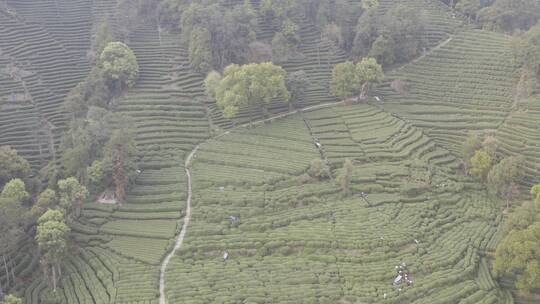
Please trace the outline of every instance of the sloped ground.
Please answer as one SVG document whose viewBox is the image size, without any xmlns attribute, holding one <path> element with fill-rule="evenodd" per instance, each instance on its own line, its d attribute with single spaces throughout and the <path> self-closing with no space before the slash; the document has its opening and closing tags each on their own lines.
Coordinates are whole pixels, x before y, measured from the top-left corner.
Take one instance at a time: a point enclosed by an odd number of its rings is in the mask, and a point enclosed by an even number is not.
<svg viewBox="0 0 540 304">
<path fill-rule="evenodd" d="M 462 143 L 470 131 L 494 130 L 498 128 L 510 113 L 513 100 L 513 88 L 516 78 L 516 68 L 513 64 L 509 36 L 478 30 L 470 30 L 458 34 L 448 43 L 417 62 L 405 66 L 387 75 L 387 81 L 378 87 L 376 94 L 383 96 L 383 102 L 377 104 L 409 121 L 414 125 L 421 128 L 441 145 L 457 155 L 460 151 Z M 391 88 L 391 80 L 400 79 L 408 83 L 409 91 L 401 94 Z"/>
<path fill-rule="evenodd" d="M 193 217 L 184 245 L 170 266 L 166 278 L 170 285 L 167 291 L 169 303 L 332 303 L 383 302 L 385 293 L 388 303 L 412 302 L 419 303 L 480 303 L 495 303 L 503 297 L 480 258 L 484 250 L 492 250 L 497 240 L 497 227 L 501 219 L 499 207 L 478 190 L 476 184 L 455 174 L 456 160 L 416 128 L 372 106 L 360 105 L 315 111 L 305 114 L 305 124 L 299 115 L 249 130 L 240 130 L 203 144 L 195 156 L 193 167 L 194 189 Z M 330 162 L 347 157 L 356 160 L 352 181 L 354 196 L 342 199 L 338 184 L 328 181 L 300 183 L 298 178 L 307 168 L 311 159 L 326 157 Z M 405 261 L 414 275 L 415 286 L 398 291 L 391 283 L 395 276 L 394 266 Z M 406 179 L 422 178 L 423 174 L 432 174 L 426 182 L 429 189 L 412 196 L 403 194 L 399 189 Z M 355 144 L 359 155 L 351 155 L 349 150 L 329 152 L 341 142 L 345 146 Z M 308 125 L 321 142 L 323 155 L 316 149 Z M 419 162 L 430 168 L 428 172 L 418 173 L 415 164 Z M 360 191 L 367 193 L 367 201 L 359 196 Z M 239 217 L 239 221 L 230 221 L 229 216 Z M 230 254 L 224 261 L 224 251 Z"/>
</svg>

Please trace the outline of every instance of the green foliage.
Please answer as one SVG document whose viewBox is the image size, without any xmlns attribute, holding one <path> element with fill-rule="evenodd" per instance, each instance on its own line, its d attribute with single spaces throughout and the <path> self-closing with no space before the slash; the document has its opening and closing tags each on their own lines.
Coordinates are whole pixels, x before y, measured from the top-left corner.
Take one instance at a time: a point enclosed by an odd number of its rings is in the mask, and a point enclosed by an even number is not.
<svg viewBox="0 0 540 304">
<path fill-rule="evenodd" d="M 191 33 L 191 36 L 189 46 L 189 53 L 188 58 L 192 67 L 198 72 L 205 73 L 212 69 L 213 65 L 212 48 L 212 40 L 211 33 L 205 28 L 196 27 Z"/>
<path fill-rule="evenodd" d="M 180 20 L 180 28 L 182 32 L 182 36 L 188 40 L 189 46 L 189 57 L 191 65 L 198 71 L 205 72 L 223 67 L 231 63 L 242 63 L 246 61 L 249 53 L 249 44 L 255 40 L 255 34 L 257 26 L 257 17 L 254 10 L 249 2 L 231 7 L 225 7 L 217 3 L 209 2 L 207 3 L 191 3 L 188 5 L 180 5 L 178 9 L 181 15 Z"/>
<path fill-rule="evenodd" d="M 492 159 L 490 155 L 486 151 L 482 150 L 477 150 L 470 160 L 470 164 L 469 173 L 474 176 L 482 180 L 485 180 L 490 169 L 492 165 Z"/>
<path fill-rule="evenodd" d="M 474 133 L 470 133 L 468 137 L 466 139 L 463 144 L 462 151 L 462 156 L 464 161 L 467 165 L 470 164 L 470 160 L 473 156 L 477 150 L 481 149 L 482 145 L 482 143 L 481 139 L 478 134 Z"/>
<path fill-rule="evenodd" d="M 290 93 L 291 97 L 291 102 L 298 102 L 304 100 L 305 92 L 309 84 L 309 81 L 306 73 L 304 70 L 300 70 L 290 73 L 288 73 L 285 80 L 287 89 Z"/>
<path fill-rule="evenodd" d="M 19 243 L 20 237 L 24 235 L 24 210 L 19 202 L 13 199 L 0 196 L 0 254 L 4 254 L 14 249 L 14 246 Z"/>
<path fill-rule="evenodd" d="M 23 303 L 22 299 L 15 296 L 16 295 L 9 294 L 2 300 L 4 301 L 0 301 L 1 304 L 23 304 Z"/>
<path fill-rule="evenodd" d="M 374 58 L 364 58 L 355 65 L 350 60 L 343 63 L 336 64 L 333 69 L 330 87 L 332 94 L 342 99 L 346 99 L 351 97 L 360 91 L 360 98 L 363 98 L 369 91 L 371 84 L 382 80 L 383 76 L 382 68 Z"/>
<path fill-rule="evenodd" d="M 260 4 L 260 12 L 267 21 L 267 22 L 274 23 L 276 22 L 280 24 L 286 19 L 288 13 L 294 8 L 295 2 L 294 0 L 262 0 Z"/>
<path fill-rule="evenodd" d="M 8 181 L 14 178 L 24 178 L 28 176 L 31 172 L 30 166 L 28 162 L 23 157 L 19 156 L 16 150 L 8 146 L 0 146 L 0 188 Z"/>
<path fill-rule="evenodd" d="M 249 64 L 241 66 L 234 64 L 227 67 L 216 91 L 217 104 L 223 109 L 225 117 L 234 117 L 241 107 L 246 107 L 263 106 L 269 103 L 274 98 L 280 97 L 285 102 L 289 102 L 290 96 L 285 85 L 285 81 L 286 71 L 270 62 L 257 64 Z"/>
<path fill-rule="evenodd" d="M 293 46 L 297 46 L 300 42 L 300 37 L 298 33 L 298 26 L 293 22 L 289 19 L 288 19 L 283 22 L 283 23 L 281 27 L 281 32 L 289 44 Z"/>
<path fill-rule="evenodd" d="M 284 62 L 288 60 L 291 55 L 292 51 L 293 53 L 293 48 L 289 43 L 285 37 L 281 32 L 277 32 L 274 36 L 271 42 L 272 50 L 272 58 L 274 62 Z"/>
<path fill-rule="evenodd" d="M 80 145 L 76 146 L 72 148 L 67 148 L 64 152 L 62 156 L 62 165 L 64 168 L 66 176 L 67 175 L 77 176 L 81 176 L 81 171 L 85 170 L 90 158 L 89 151 L 86 145 Z"/>
<path fill-rule="evenodd" d="M 536 184 L 531 188 L 530 193 L 532 196 L 534 202 L 536 206 L 540 207 L 540 184 Z"/>
<path fill-rule="evenodd" d="M 507 274 L 515 275 L 516 278 L 515 285 L 518 290 L 526 292 L 536 288 L 540 288 L 540 246 L 537 245 L 540 243 L 540 222 L 537 222 L 522 230 L 512 230 L 501 242 L 497 248 L 495 257 L 494 270 L 497 275 L 500 276 Z"/>
<path fill-rule="evenodd" d="M 390 65 L 407 61 L 418 55 L 426 45 L 423 37 L 426 30 L 425 21 L 423 15 L 423 11 L 401 5 L 396 5 L 386 12 L 382 19 L 378 18 L 373 9 L 369 10 L 361 16 L 357 23 L 355 36 L 353 53 L 360 56 L 368 55 L 377 59 L 377 61 L 384 65 Z"/>
<path fill-rule="evenodd" d="M 203 85 L 204 89 L 207 96 L 213 99 L 216 99 L 216 91 L 222 78 L 222 77 L 220 73 L 216 71 L 210 71 L 204 80 Z"/>
<path fill-rule="evenodd" d="M 330 177 L 330 169 L 329 167 L 323 160 L 319 159 L 315 159 L 311 161 L 310 166 L 307 172 L 312 178 L 315 178 L 321 180 L 326 179 Z"/>
<path fill-rule="evenodd" d="M 96 185 L 101 185 L 103 181 L 104 177 L 103 161 L 99 160 L 96 160 L 92 162 L 91 166 L 88 167 L 87 171 L 90 181 Z"/>
<path fill-rule="evenodd" d="M 41 304 L 59 304 L 63 303 L 63 299 L 62 292 L 59 290 L 54 291 L 46 288 L 40 296 Z"/>
<path fill-rule="evenodd" d="M 136 161 L 137 153 L 137 147 L 136 147 L 133 122 L 125 118 L 124 120 L 125 126 L 116 129 L 112 134 L 104 149 L 104 154 L 103 165 L 104 171 L 108 177 L 108 180 L 114 184 L 117 202 L 121 205 L 124 201 L 126 196 L 126 190 L 134 180 L 138 169 Z"/>
<path fill-rule="evenodd" d="M 68 177 L 68 178 L 58 181 L 58 185 L 60 200 L 59 199 L 60 206 L 69 212 L 73 209 L 75 217 L 79 217 L 83 201 L 87 198 L 88 194 L 88 190 L 83 186 L 79 183 L 77 179 L 73 177 Z"/>
<path fill-rule="evenodd" d="M 355 65 L 350 61 L 345 61 L 347 62 L 337 64 L 333 67 L 332 76 L 330 87 L 331 93 L 336 96 L 343 100 L 351 97 L 355 95 L 358 90 L 358 84 L 356 80 L 355 73 L 356 75 Z"/>
<path fill-rule="evenodd" d="M 58 198 L 55 191 L 49 188 L 45 190 L 39 194 L 35 204 L 32 207 L 31 211 L 33 218 L 38 219 L 42 215 L 49 209 L 53 209 L 58 206 L 59 202 L 58 203 Z"/>
<path fill-rule="evenodd" d="M 526 30 L 537 23 L 540 18 L 540 3 L 535 0 L 496 0 L 491 6 L 486 7 L 479 11 L 478 16 L 479 21 L 488 29 L 509 32 L 519 29 Z"/>
<path fill-rule="evenodd" d="M 108 83 L 109 87 L 116 89 L 118 91 L 126 87 L 132 87 L 135 83 L 138 77 L 139 72 L 139 68 L 136 57 L 132 50 L 128 46 L 121 42 L 110 42 L 103 50 L 100 56 L 99 61 L 100 66 Z"/>
<path fill-rule="evenodd" d="M 487 177 L 488 187 L 492 193 L 504 196 L 505 190 L 513 183 L 515 184 L 519 182 L 523 176 L 524 170 L 524 159 L 521 157 L 509 157 L 502 160 L 498 163 L 493 166 L 490 171 Z"/>
<path fill-rule="evenodd" d="M 62 211 L 56 210 L 47 210 L 38 220 L 36 239 L 40 252 L 41 258 L 42 256 L 41 262 L 44 267 L 51 267 L 53 274 L 52 282 L 55 290 L 57 280 L 56 273 L 56 269 L 60 264 L 68 249 L 68 239 L 70 231 L 69 227 L 64 222 L 64 215 Z"/>
<path fill-rule="evenodd" d="M 25 183 L 20 179 L 16 178 L 11 180 L 7 183 L 5 185 L 2 191 L 0 196 L 3 198 L 7 198 L 12 199 L 18 202 L 22 202 L 26 200 L 29 196 L 29 194 L 26 190 Z"/>
<path fill-rule="evenodd" d="M 374 58 L 364 58 L 356 65 L 355 72 L 355 76 L 361 88 L 361 95 L 362 97 L 368 94 L 371 84 L 380 82 L 383 79 L 384 75 L 381 67 Z"/>
<path fill-rule="evenodd" d="M 514 38 L 513 44 L 513 48 L 514 56 L 517 62 L 522 68 L 524 70 L 525 74 L 530 73 L 530 78 L 535 83 L 540 73 L 540 25 L 536 25 L 526 32 Z"/>
<path fill-rule="evenodd" d="M 376 8 L 379 4 L 379 0 L 362 0 L 361 2 L 362 8 L 365 12 L 366 11 L 370 9 Z"/>
</svg>

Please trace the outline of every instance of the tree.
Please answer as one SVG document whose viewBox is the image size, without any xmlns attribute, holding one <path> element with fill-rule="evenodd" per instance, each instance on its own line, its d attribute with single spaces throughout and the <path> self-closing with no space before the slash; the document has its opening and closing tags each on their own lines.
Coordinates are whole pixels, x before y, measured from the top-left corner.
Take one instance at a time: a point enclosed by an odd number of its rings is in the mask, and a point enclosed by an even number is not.
<svg viewBox="0 0 540 304">
<path fill-rule="evenodd" d="M 58 198 L 55 191 L 49 188 L 40 193 L 35 204 L 32 206 L 31 213 L 34 219 L 38 219 L 42 215 L 49 209 L 54 209 L 58 204 Z"/>
<path fill-rule="evenodd" d="M 86 168 L 90 159 L 89 150 L 86 144 L 81 143 L 81 144 L 74 146 L 75 147 L 65 149 L 65 150 L 62 156 L 62 165 L 64 168 L 65 174 L 69 176 L 77 176 L 79 179 L 84 181 L 86 178 Z"/>
<path fill-rule="evenodd" d="M 280 32 L 279 32 L 274 35 L 274 36 L 271 42 L 272 52 L 272 57 L 274 62 L 284 62 L 288 60 L 292 52 L 293 52 L 292 47 L 287 40 L 284 35 Z"/>
<path fill-rule="evenodd" d="M 26 188 L 24 183 L 21 179 L 15 178 L 17 179 L 13 179 L 6 184 L 3 189 L 0 196 L 4 198 L 7 198 L 12 199 L 20 203 L 21 202 L 25 201 L 29 196 L 29 194 L 26 190 Z"/>
<path fill-rule="evenodd" d="M 269 103 L 274 98 L 280 98 L 285 102 L 289 102 L 290 96 L 285 85 L 285 79 L 286 73 L 284 69 L 269 62 L 258 64 L 254 63 L 241 66 L 234 64 L 228 66 L 225 70 L 222 78 L 216 91 L 217 104 L 223 109 L 224 116 L 228 118 L 235 116 L 241 107 L 249 107 L 250 111 L 250 123 L 251 121 L 251 109 L 256 106 L 263 106 Z"/>
<path fill-rule="evenodd" d="M 19 202 L 11 198 L 0 196 L 0 254 L 2 257 L 3 266 L 6 277 L 7 285 L 9 286 L 11 282 L 15 280 L 15 274 L 11 266 L 11 272 L 9 265 L 12 265 L 10 253 L 14 251 L 20 239 L 24 234 L 24 210 Z M 0 295 L 3 291 L 3 288 L 0 283 Z"/>
<path fill-rule="evenodd" d="M 48 269 L 50 268 L 52 275 L 52 279 L 47 280 L 50 284 L 52 283 L 53 292 L 56 292 L 57 282 L 57 270 L 61 277 L 61 261 L 68 249 L 68 239 L 70 231 L 69 227 L 64 222 L 64 213 L 58 210 L 47 210 L 38 220 L 36 239 L 40 252 L 42 258 L 40 262 L 44 268 L 45 277 L 48 277 L 49 272 Z"/>
<path fill-rule="evenodd" d="M 521 67 L 521 77 L 518 88 L 519 89 L 520 97 L 525 98 L 529 97 L 532 94 L 540 76 L 540 25 L 538 25 L 533 27 L 528 31 L 514 38 L 513 44 L 513 51 L 515 60 Z"/>
<path fill-rule="evenodd" d="M 213 99 L 216 99 L 216 91 L 222 78 L 222 77 L 220 73 L 216 71 L 210 71 L 204 80 L 203 85 L 204 89 L 207 96 Z"/>
<path fill-rule="evenodd" d="M 80 215 L 81 210 L 83 201 L 87 198 L 88 192 L 86 188 L 80 184 L 76 178 L 72 177 L 68 177 L 68 178 L 58 181 L 58 186 L 60 198 L 59 202 L 61 207 L 63 207 L 67 211 L 74 210 L 74 215 L 77 219 Z"/>
<path fill-rule="evenodd" d="M 491 167 L 492 163 L 492 158 L 488 153 L 483 150 L 477 150 L 470 160 L 470 166 L 469 173 L 474 176 L 484 181 Z"/>
<path fill-rule="evenodd" d="M 359 99 L 363 99 L 369 92 L 371 85 L 376 82 L 380 82 L 384 77 L 381 65 L 377 63 L 376 59 L 372 58 L 363 58 L 356 66 L 355 71 L 356 75 L 355 75 L 358 80 L 360 88 L 360 94 Z"/>
<path fill-rule="evenodd" d="M 309 81 L 306 73 L 304 70 L 300 70 L 287 74 L 286 79 L 286 86 L 291 96 L 291 103 L 298 102 L 304 100 L 305 92 L 309 84 Z"/>
<path fill-rule="evenodd" d="M 212 46 L 212 40 L 211 33 L 205 28 L 197 27 L 191 32 L 191 36 L 189 45 L 189 49 L 188 58 L 191 65 L 195 70 L 201 73 L 205 73 L 212 69 L 213 65 Z"/>
<path fill-rule="evenodd" d="M 512 32 L 517 29 L 526 30 L 537 23 L 540 18 L 540 3 L 535 0 L 496 0 L 492 5 L 481 9 L 478 13 L 478 19 L 485 25 L 483 26 L 489 29 L 510 32 Z"/>
<path fill-rule="evenodd" d="M 31 169 L 29 163 L 22 157 L 18 155 L 16 150 L 11 148 L 8 146 L 0 146 L 0 188 L 8 181 L 14 178 L 24 178 L 31 174 Z"/>
<path fill-rule="evenodd" d="M 478 12 L 482 7 L 482 5 L 481 0 L 460 0 L 455 6 L 455 8 L 459 11 L 460 11 L 468 17 L 469 22 L 471 22 L 471 19 L 476 19 L 476 16 Z"/>
<path fill-rule="evenodd" d="M 103 50 L 100 56 L 99 61 L 100 66 L 103 71 L 104 75 L 108 82 L 109 86 L 118 92 L 125 87 L 132 87 L 135 83 L 138 77 L 139 72 L 139 68 L 136 57 L 132 50 L 128 46 L 121 42 L 110 42 Z"/>
<path fill-rule="evenodd" d="M 540 222 L 537 222 L 522 230 L 513 230 L 501 241 L 496 250 L 494 268 L 494 272 L 499 277 L 506 274 L 512 275 L 516 277 L 515 285 L 518 290 L 526 292 L 536 288 L 540 288 L 540 246 L 537 245 L 540 243 Z"/>
<path fill-rule="evenodd" d="M 91 166 L 89 166 L 87 170 L 90 181 L 95 185 L 101 185 L 103 181 L 104 176 L 103 161 L 99 160 L 96 160 L 92 162 Z"/>
<path fill-rule="evenodd" d="M 358 85 L 355 74 L 356 74 L 355 65 L 351 61 L 347 61 L 335 65 L 332 72 L 332 77 L 330 85 L 330 89 L 332 94 L 343 100 L 347 99 L 351 97 L 356 93 L 358 89 Z"/>
<path fill-rule="evenodd" d="M 463 163 L 465 164 L 465 168 L 467 171 L 470 165 L 470 160 L 477 150 L 481 149 L 482 145 L 482 142 L 478 134 L 474 133 L 470 133 L 468 137 L 465 140 L 463 144 L 462 151 Z"/>
<path fill-rule="evenodd" d="M 370 9 L 378 7 L 379 3 L 379 0 L 363 0 L 361 1 L 362 9 L 365 11 L 370 10 Z"/>
<path fill-rule="evenodd" d="M 507 209 L 508 209 L 510 200 L 517 198 L 519 195 L 519 187 L 516 185 L 523 176 L 523 171 L 524 159 L 520 157 L 510 157 L 502 160 L 497 164 L 492 167 L 487 176 L 487 182 L 489 191 L 493 194 L 500 196 L 506 200 Z"/>
<path fill-rule="evenodd" d="M 352 162 L 348 159 L 346 159 L 343 165 L 338 174 L 338 179 L 342 192 L 342 194 L 346 196 L 350 194 L 350 184 L 354 167 L 353 166 Z"/>
<path fill-rule="evenodd" d="M 489 154 L 493 161 L 496 159 L 496 154 L 498 150 L 499 143 L 497 139 L 493 136 L 492 135 L 487 135 L 482 143 L 482 149 Z"/>
<path fill-rule="evenodd" d="M 132 122 L 126 121 L 127 127 L 123 127 L 115 130 L 112 134 L 104 149 L 104 154 L 103 165 L 104 171 L 109 178 L 109 184 L 114 184 L 116 196 L 116 199 L 119 205 L 122 205 L 126 197 L 126 190 L 131 182 L 133 182 L 138 168 L 136 163 L 137 149 L 135 142 L 133 130 Z"/>
<path fill-rule="evenodd" d="M 540 208 L 540 183 L 535 185 L 531 188 L 530 193 L 531 194 L 535 205 Z"/>
<path fill-rule="evenodd" d="M 310 166 L 307 172 L 309 176 L 320 180 L 325 179 L 330 177 L 330 169 L 327 164 L 325 164 L 323 160 L 319 159 L 315 159 L 311 161 Z"/>
<path fill-rule="evenodd" d="M 23 304 L 22 299 L 15 296 L 11 294 L 7 296 L 2 300 L 4 301 L 0 301 L 1 304 Z"/>
</svg>

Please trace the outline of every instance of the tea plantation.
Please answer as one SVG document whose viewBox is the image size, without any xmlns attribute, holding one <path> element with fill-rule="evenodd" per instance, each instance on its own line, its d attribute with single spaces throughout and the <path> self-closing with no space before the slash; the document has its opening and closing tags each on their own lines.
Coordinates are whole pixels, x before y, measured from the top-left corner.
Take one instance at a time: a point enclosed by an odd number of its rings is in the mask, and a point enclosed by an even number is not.
<svg viewBox="0 0 540 304">
<path fill-rule="evenodd" d="M 491 268 L 493 254 L 504 233 L 505 216 L 503 202 L 488 195 L 482 183 L 462 173 L 462 144 L 470 132 L 495 135 L 503 155 L 523 155 L 527 164 L 522 189 L 537 183 L 540 171 L 539 98 L 520 104 L 514 98 L 514 86 L 519 77 L 512 55 L 510 36 L 476 28 L 440 0 L 380 0 L 375 15 L 380 19 L 397 4 L 420 10 L 426 22 L 425 47 L 413 61 L 385 69 L 385 80 L 374 87 L 366 103 L 341 102 L 329 92 L 333 66 L 348 59 L 348 53 L 324 38 L 322 30 L 304 15 L 293 15 L 300 39 L 296 55 L 278 64 L 288 73 L 305 70 L 308 82 L 304 97 L 291 106 L 276 98 L 265 109 L 241 107 L 235 118 L 225 118 L 217 103 L 204 95 L 203 76 L 190 65 L 188 41 L 178 30 L 161 27 L 159 17 L 147 17 L 132 28 L 125 42 L 136 56 L 140 74 L 135 85 L 114 98 L 114 111 L 134 119 L 138 172 L 123 205 L 95 202 L 100 193 L 91 193 L 78 219 L 69 222 L 70 236 L 69 255 L 63 260 L 58 302 L 69 304 L 160 304 L 160 275 L 164 275 L 166 303 L 348 303 L 503 304 L 517 303 L 511 293 L 499 283 Z M 113 14 L 121 0 L 8 0 L 0 4 L 0 146 L 9 145 L 30 162 L 34 176 L 48 163 L 58 164 L 62 158 L 63 138 L 70 120 L 63 103 L 70 90 L 87 77 L 92 67 L 90 50 L 99 24 L 109 21 L 116 39 L 120 21 Z M 13 255 L 14 284 L 0 267 L 0 283 L 18 293 L 26 304 L 41 304 L 49 282 L 41 275 L 39 251 L 31 237 L 22 239 Z M 257 40 L 270 42 L 276 28 L 258 15 Z M 348 196 L 338 181 L 344 162 L 352 162 Z M 328 177 L 318 178 L 307 174 L 315 160 L 328 168 Z M 400 264 L 413 282 L 394 284 Z M 251 0 L 254 9 L 260 11 L 261 1 Z M 222 5 L 232 6 L 243 1 L 229 0 Z M 163 267 L 167 254 L 172 253 L 171 262 Z M 360 0 L 348 0 L 351 5 L 360 5 Z"/>
</svg>

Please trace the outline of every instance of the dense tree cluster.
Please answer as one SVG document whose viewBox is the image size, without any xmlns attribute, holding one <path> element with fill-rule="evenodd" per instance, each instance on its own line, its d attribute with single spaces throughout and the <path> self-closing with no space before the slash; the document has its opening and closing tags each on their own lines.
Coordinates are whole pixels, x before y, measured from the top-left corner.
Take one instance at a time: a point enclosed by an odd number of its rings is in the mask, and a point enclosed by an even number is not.
<svg viewBox="0 0 540 304">
<path fill-rule="evenodd" d="M 215 72 L 210 72 L 205 81 L 205 90 L 210 97 L 215 96 L 217 103 L 223 110 L 225 117 L 234 117 L 242 107 L 248 108 L 250 115 L 250 122 L 252 109 L 258 106 L 263 108 L 275 98 L 279 98 L 285 102 L 289 102 L 290 94 L 286 86 L 285 81 L 286 73 L 284 69 L 269 62 L 258 64 L 254 63 L 240 66 L 235 64 L 229 65 L 224 71 L 222 76 Z"/>
<path fill-rule="evenodd" d="M 333 94 L 343 100 L 350 98 L 359 93 L 358 99 L 363 99 L 368 95 L 370 87 L 374 83 L 380 82 L 383 79 L 384 75 L 381 67 L 374 58 L 367 57 L 355 64 L 353 62 L 349 61 L 335 65 L 333 69 L 330 89 Z"/>
<path fill-rule="evenodd" d="M 396 63 L 405 62 L 418 55 L 426 45 L 423 37 L 425 33 L 426 27 L 422 11 L 401 5 L 397 5 L 390 9 L 381 20 L 373 9 L 367 11 L 359 18 L 356 29 L 356 34 L 354 38 L 353 54 L 360 56 L 368 56 L 375 57 L 377 61 L 384 65 L 390 65 Z"/>
<path fill-rule="evenodd" d="M 496 251 L 494 267 L 495 274 L 499 276 L 509 276 L 515 279 L 515 287 L 522 292 L 530 292 L 536 289 L 540 288 L 540 246 L 537 245 L 540 243 L 540 183 L 531 188 L 532 202 L 526 203 L 518 208 L 515 212 L 510 215 L 506 225 L 507 234 L 499 244 Z"/>
</svg>

